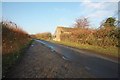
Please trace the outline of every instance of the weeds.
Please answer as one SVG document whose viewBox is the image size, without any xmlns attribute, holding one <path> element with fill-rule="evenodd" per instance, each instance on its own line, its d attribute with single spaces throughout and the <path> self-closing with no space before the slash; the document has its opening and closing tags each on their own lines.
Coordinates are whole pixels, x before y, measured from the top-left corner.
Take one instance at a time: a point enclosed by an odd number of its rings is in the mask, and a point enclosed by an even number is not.
<svg viewBox="0 0 120 80">
<path fill-rule="evenodd" d="M 19 58 L 25 50 L 27 48 L 28 44 L 30 44 L 31 39 L 28 33 L 23 30 L 16 25 L 12 25 L 14 24 L 10 22 L 2 22 L 0 23 L 2 26 L 2 73 L 3 77 L 4 77 L 8 70 Z"/>
</svg>

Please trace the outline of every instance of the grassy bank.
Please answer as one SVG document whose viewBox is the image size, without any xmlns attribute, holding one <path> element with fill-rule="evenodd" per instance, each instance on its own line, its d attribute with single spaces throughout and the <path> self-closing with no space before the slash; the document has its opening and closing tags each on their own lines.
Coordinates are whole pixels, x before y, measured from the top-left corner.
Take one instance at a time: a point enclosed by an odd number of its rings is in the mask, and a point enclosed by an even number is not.
<svg viewBox="0 0 120 80">
<path fill-rule="evenodd" d="M 56 41 L 52 41 L 50 42 L 61 44 L 68 46 L 73 47 L 80 49 L 90 50 L 96 52 L 98 52 L 100 54 L 106 55 L 114 57 L 118 57 L 118 48 L 116 47 L 104 47 L 104 48 L 99 46 L 95 46 L 86 44 L 80 44 L 72 42 L 68 42 L 60 41 L 61 42 Z"/>
<path fill-rule="evenodd" d="M 31 38 L 30 38 L 29 34 L 22 29 L 16 25 L 15 25 L 11 22 L 2 22 L 0 23 L 2 26 L 2 76 L 4 77 L 7 72 L 12 65 L 16 63 L 17 60 L 21 57 L 22 53 L 24 53 L 28 47 L 32 42 Z"/>
<path fill-rule="evenodd" d="M 33 40 L 29 41 L 26 45 L 22 46 L 20 50 L 12 53 L 10 54 L 9 54 L 2 56 L 2 75 L 4 78 L 6 74 L 11 67 L 19 60 L 20 60 L 20 59 L 24 54 L 31 44 L 32 44 Z"/>
</svg>

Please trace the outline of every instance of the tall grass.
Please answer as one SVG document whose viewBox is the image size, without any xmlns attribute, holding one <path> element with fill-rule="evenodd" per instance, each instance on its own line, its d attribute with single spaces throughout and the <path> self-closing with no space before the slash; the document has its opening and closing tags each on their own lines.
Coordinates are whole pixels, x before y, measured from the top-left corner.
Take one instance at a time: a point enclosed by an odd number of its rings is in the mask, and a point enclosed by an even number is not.
<svg viewBox="0 0 120 80">
<path fill-rule="evenodd" d="M 2 26 L 1 25 L 2 29 L 2 67 L 3 65 L 2 70 L 3 78 L 9 68 L 15 63 L 20 56 L 23 51 L 23 50 L 27 45 L 30 41 L 31 39 L 28 33 L 26 32 L 22 29 L 16 25 L 15 25 L 11 22 L 2 22 L 0 23 Z"/>
<path fill-rule="evenodd" d="M 21 29 L 22 28 L 17 27 L 9 26 L 13 24 L 11 23 L 10 25 L 9 22 L 3 23 L 5 22 L 1 23 L 2 25 L 2 49 L 3 53 L 2 51 L 3 55 L 12 53 L 20 50 L 20 49 L 23 45 L 27 45 L 26 44 L 30 39 L 28 33 Z"/>
</svg>

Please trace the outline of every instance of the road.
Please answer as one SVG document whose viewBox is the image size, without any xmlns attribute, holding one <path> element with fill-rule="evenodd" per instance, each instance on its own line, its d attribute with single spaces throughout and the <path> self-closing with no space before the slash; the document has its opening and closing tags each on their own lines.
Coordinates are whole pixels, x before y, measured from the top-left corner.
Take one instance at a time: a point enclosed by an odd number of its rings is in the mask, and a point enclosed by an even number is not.
<svg viewBox="0 0 120 80">
<path fill-rule="evenodd" d="M 39 40 L 35 40 L 33 44 L 31 45 L 29 49 L 25 54 L 21 60 L 12 68 L 9 71 L 6 77 L 9 78 L 117 78 L 118 76 L 118 65 L 117 61 L 115 61 L 111 59 L 101 56 L 97 54 L 95 54 L 91 52 L 87 52 L 83 50 L 80 50 L 61 45 L 53 43 L 46 41 Z"/>
<path fill-rule="evenodd" d="M 118 63 L 114 61 L 108 59 L 100 56 L 101 55 L 95 55 L 94 53 L 94 56 L 91 52 L 91 56 L 89 53 L 86 53 L 82 51 L 80 53 L 80 51 L 78 52 L 74 50 L 73 50 L 68 47 L 63 46 L 49 42 L 45 41 L 41 41 L 37 40 L 37 41 L 42 43 L 49 47 L 53 50 L 57 52 L 62 55 L 65 60 L 68 60 L 76 63 L 80 65 L 84 65 L 82 66 L 86 67 L 87 70 L 97 77 L 117 77 L 118 75 Z"/>
</svg>

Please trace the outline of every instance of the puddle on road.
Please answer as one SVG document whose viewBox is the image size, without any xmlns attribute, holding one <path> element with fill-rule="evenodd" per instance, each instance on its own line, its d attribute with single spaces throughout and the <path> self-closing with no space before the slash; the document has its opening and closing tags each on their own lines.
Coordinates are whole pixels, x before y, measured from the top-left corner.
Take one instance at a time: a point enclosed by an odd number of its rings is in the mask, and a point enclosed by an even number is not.
<svg viewBox="0 0 120 80">
<path fill-rule="evenodd" d="M 45 42 L 38 40 L 37 41 L 43 44 L 49 48 L 50 48 L 52 52 L 56 52 L 55 51 L 54 47 L 50 45 L 45 43 Z"/>
<path fill-rule="evenodd" d="M 42 41 L 38 40 L 37 41 L 45 45 L 46 44 Z"/>
<path fill-rule="evenodd" d="M 47 45 L 51 50 L 53 53 L 55 51 L 54 47 L 49 45 Z"/>
<path fill-rule="evenodd" d="M 66 57 L 62 56 L 62 57 L 64 60 L 68 60 Z"/>
<path fill-rule="evenodd" d="M 39 42 L 43 44 L 47 47 L 51 49 L 52 52 L 57 52 L 54 46 L 52 46 L 48 44 L 43 41 L 37 40 Z M 61 57 L 65 60 L 70 60 L 64 56 Z"/>
</svg>

